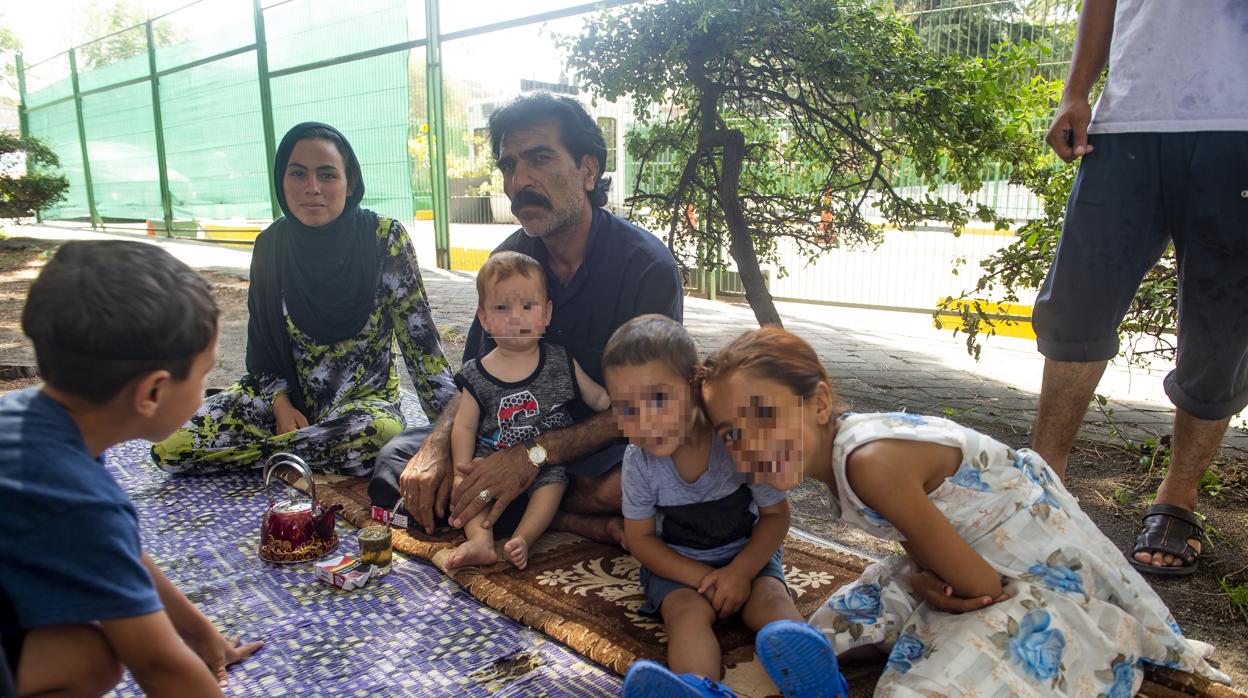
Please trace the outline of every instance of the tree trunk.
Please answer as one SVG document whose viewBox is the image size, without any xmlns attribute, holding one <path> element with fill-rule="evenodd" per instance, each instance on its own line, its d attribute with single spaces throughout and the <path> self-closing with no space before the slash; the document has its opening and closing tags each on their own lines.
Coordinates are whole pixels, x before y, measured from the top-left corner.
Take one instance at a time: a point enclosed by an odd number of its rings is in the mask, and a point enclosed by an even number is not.
<svg viewBox="0 0 1248 698">
<path fill-rule="evenodd" d="M 739 275 L 746 292 L 746 298 L 760 325 L 783 326 L 772 297 L 766 286 L 746 219 L 740 203 L 738 190 L 745 149 L 744 134 L 739 130 L 717 130 L 709 136 L 703 131 L 704 141 L 709 146 L 712 142 L 722 147 L 722 170 L 716 197 L 723 211 L 730 235 L 730 253 L 737 265 Z"/>
<path fill-rule="evenodd" d="M 748 225 L 739 198 L 739 185 L 745 150 L 744 133 L 738 129 L 719 128 L 723 121 L 719 119 L 718 102 L 723 89 L 711 82 L 706 73 L 706 59 L 713 53 L 712 40 L 696 38 L 689 43 L 689 61 L 687 73 L 691 81 L 700 90 L 698 150 L 690 158 L 681 181 L 682 185 L 692 174 L 702 153 L 708 153 L 715 147 L 722 148 L 722 171 L 719 179 L 715 198 L 723 211 L 730 235 L 730 254 L 736 262 L 747 300 L 760 325 L 783 325 L 763 278 Z"/>
</svg>

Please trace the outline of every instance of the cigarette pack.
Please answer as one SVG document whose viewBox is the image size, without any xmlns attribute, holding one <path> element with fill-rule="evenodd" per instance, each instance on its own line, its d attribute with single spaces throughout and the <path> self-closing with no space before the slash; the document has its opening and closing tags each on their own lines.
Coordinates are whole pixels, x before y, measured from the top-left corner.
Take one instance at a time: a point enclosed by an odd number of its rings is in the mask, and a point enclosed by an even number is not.
<svg viewBox="0 0 1248 698">
<path fill-rule="evenodd" d="M 372 506 L 371 511 L 371 518 L 382 523 L 387 523 L 402 528 L 406 528 L 408 524 L 408 518 L 406 514 L 399 514 L 381 507 L 376 506 Z"/>
<path fill-rule="evenodd" d="M 349 555 L 329 557 L 326 561 L 315 563 L 315 578 L 342 589 L 348 591 L 363 587 L 367 582 L 374 568 Z"/>
</svg>

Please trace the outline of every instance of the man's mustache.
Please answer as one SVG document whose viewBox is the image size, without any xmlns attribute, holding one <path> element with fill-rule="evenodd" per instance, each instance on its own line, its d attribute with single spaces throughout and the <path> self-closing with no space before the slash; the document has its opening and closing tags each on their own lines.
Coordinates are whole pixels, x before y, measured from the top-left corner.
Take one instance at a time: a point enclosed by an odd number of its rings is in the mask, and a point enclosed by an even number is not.
<svg viewBox="0 0 1248 698">
<path fill-rule="evenodd" d="M 552 205 L 549 199 L 542 195 L 532 190 L 522 190 L 516 194 L 511 203 L 511 209 L 513 213 L 518 214 L 520 208 L 529 205 L 542 207 L 547 209 L 551 209 Z"/>
</svg>

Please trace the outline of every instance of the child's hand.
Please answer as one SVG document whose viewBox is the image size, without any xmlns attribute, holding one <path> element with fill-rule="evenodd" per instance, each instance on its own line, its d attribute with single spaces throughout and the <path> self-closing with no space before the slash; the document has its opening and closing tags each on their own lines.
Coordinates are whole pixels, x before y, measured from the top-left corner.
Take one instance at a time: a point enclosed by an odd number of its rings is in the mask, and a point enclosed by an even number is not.
<svg viewBox="0 0 1248 698">
<path fill-rule="evenodd" d="M 909 580 L 914 590 L 919 598 L 941 611 L 952 613 L 963 613 L 978 610 L 1010 598 L 1009 594 L 1004 592 L 996 598 L 985 596 L 970 598 L 962 598 L 953 595 L 952 587 L 931 571 L 924 570 L 910 576 Z"/>
<path fill-rule="evenodd" d="M 714 570 L 703 577 L 699 584 L 698 593 L 706 596 L 720 619 L 725 618 L 739 611 L 748 599 L 752 584 L 752 575 L 740 574 L 731 564 Z"/>
<path fill-rule="evenodd" d="M 227 637 L 218 632 L 202 643 L 196 643 L 189 645 L 206 664 L 221 687 L 225 687 L 227 683 L 227 667 L 245 659 L 262 647 L 264 643 L 258 640 L 243 645 L 237 636 Z"/>
</svg>

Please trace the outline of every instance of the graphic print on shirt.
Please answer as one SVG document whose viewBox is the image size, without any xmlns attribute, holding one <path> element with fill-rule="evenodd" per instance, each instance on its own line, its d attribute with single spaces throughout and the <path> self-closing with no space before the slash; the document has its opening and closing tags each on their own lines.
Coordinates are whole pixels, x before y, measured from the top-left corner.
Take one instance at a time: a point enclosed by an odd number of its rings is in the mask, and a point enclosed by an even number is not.
<svg viewBox="0 0 1248 698">
<path fill-rule="evenodd" d="M 504 396 L 499 402 L 497 417 L 499 427 L 496 443 L 499 450 L 520 444 L 527 439 L 535 438 L 545 431 L 570 426 L 571 420 L 564 410 L 555 409 L 541 419 L 541 406 L 532 392 L 526 389 L 519 392 Z"/>
</svg>

